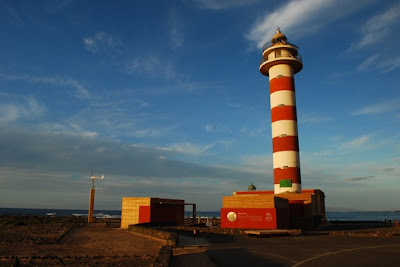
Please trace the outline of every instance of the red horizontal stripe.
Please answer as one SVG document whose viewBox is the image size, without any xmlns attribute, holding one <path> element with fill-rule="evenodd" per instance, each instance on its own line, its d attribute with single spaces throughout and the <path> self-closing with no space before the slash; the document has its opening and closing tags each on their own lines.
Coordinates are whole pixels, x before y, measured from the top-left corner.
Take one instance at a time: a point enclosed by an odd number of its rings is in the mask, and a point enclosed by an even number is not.
<svg viewBox="0 0 400 267">
<path fill-rule="evenodd" d="M 272 122 L 278 121 L 281 120 L 292 120 L 297 121 L 296 107 L 294 106 L 290 106 L 286 105 L 288 106 L 281 106 L 283 107 L 278 106 L 271 109 L 271 118 Z"/>
<path fill-rule="evenodd" d="M 276 91 L 285 90 L 295 91 L 294 80 L 294 78 L 289 76 L 281 76 L 283 77 L 274 78 L 270 80 L 270 94 L 271 94 Z"/>
<path fill-rule="evenodd" d="M 300 168 L 294 167 L 289 167 L 285 169 L 278 168 L 274 169 L 274 184 L 279 184 L 280 182 L 280 180 L 287 179 L 291 179 L 293 184 L 294 183 L 301 184 Z"/>
<path fill-rule="evenodd" d="M 298 137 L 296 136 L 286 136 L 284 137 L 276 137 L 272 139 L 273 145 L 273 153 L 281 151 L 299 151 Z"/>
</svg>

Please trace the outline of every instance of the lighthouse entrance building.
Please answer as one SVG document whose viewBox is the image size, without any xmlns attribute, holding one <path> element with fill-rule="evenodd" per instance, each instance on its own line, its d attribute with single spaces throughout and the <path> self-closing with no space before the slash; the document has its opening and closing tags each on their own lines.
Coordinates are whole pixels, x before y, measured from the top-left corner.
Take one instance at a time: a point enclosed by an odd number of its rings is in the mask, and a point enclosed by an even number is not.
<svg viewBox="0 0 400 267">
<path fill-rule="evenodd" d="M 228 228 L 257 229 L 277 229 L 300 228 L 311 228 L 318 225 L 322 222 L 326 220 L 325 211 L 324 193 L 320 189 L 304 190 L 301 193 L 288 193 L 274 194 L 274 191 L 250 191 L 234 192 L 232 196 L 223 196 L 221 214 L 221 228 Z"/>
</svg>

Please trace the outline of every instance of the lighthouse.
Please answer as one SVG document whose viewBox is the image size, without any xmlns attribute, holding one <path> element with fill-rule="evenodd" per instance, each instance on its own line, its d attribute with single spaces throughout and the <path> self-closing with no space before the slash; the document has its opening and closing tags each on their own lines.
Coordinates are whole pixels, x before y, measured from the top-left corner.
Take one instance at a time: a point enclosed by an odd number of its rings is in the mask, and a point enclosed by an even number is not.
<svg viewBox="0 0 400 267">
<path fill-rule="evenodd" d="M 246 191 L 235 191 L 232 196 L 223 196 L 221 212 L 221 228 L 260 229 L 276 229 L 301 228 L 308 229 L 318 225 L 326 220 L 325 207 L 325 193 L 319 189 L 302 189 L 301 183 L 299 151 L 294 75 L 302 70 L 303 66 L 302 59 L 298 52 L 298 47 L 288 42 L 286 36 L 278 29 L 270 42 L 264 45 L 259 67 L 259 71 L 264 75 L 269 77 L 272 139 L 274 178 L 274 190 L 258 190 L 252 183 Z"/>
<path fill-rule="evenodd" d="M 274 180 L 274 194 L 287 193 L 301 193 L 301 182 L 297 120 L 294 75 L 300 71 L 303 66 L 301 57 L 298 53 L 298 47 L 288 42 L 286 36 L 278 29 L 270 42 L 264 45 L 262 57 L 259 69 L 262 74 L 269 77 L 270 89 L 271 124 L 272 136 Z"/>
</svg>

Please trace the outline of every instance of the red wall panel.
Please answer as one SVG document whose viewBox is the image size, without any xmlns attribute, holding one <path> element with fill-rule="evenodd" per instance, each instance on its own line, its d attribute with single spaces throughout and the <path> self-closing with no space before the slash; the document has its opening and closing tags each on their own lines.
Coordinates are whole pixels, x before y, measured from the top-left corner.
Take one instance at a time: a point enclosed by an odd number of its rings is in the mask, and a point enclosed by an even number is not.
<svg viewBox="0 0 400 267">
<path fill-rule="evenodd" d="M 139 223 L 146 223 L 150 222 L 150 218 L 151 210 L 150 206 L 139 206 Z"/>
</svg>

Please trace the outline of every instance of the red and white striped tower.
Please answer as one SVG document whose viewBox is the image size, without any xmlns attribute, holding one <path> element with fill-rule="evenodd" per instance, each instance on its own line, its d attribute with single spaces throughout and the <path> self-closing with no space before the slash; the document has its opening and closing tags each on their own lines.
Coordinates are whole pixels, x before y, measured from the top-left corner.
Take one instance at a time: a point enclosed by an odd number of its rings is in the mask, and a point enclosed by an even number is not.
<svg viewBox="0 0 400 267">
<path fill-rule="evenodd" d="M 286 36 L 280 32 L 279 27 L 276 33 L 270 42 L 264 45 L 263 50 L 263 56 L 260 62 L 260 72 L 264 75 L 269 76 L 270 88 L 271 120 L 273 151 L 274 185 L 274 194 L 290 192 L 291 193 L 301 193 L 301 185 L 297 121 L 294 78 L 294 74 L 299 72 L 303 66 L 301 57 L 298 53 L 298 47 L 288 42 Z"/>
</svg>

